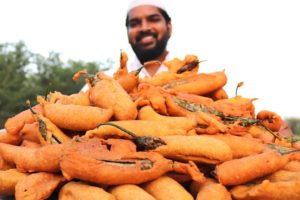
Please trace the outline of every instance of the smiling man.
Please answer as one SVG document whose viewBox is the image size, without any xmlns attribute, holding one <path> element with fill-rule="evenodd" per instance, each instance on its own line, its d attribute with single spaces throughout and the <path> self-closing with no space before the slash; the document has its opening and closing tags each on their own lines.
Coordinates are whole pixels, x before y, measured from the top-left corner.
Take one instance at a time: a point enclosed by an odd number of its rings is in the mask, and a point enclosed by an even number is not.
<svg viewBox="0 0 300 200">
<path fill-rule="evenodd" d="M 157 60 L 162 62 L 170 57 L 169 53 L 167 49 L 167 44 L 171 36 L 172 30 L 171 18 L 169 16 L 164 6 L 160 1 L 156 0 L 133 0 L 129 6 L 126 19 L 126 23 L 128 38 L 130 44 L 137 58 L 128 67 L 129 71 L 135 70 L 141 66 L 145 62 L 153 60 Z M 161 65 L 162 66 L 150 66 L 142 70 L 142 75 L 147 76 L 152 76 L 158 72 L 167 70 L 165 66 Z"/>
</svg>

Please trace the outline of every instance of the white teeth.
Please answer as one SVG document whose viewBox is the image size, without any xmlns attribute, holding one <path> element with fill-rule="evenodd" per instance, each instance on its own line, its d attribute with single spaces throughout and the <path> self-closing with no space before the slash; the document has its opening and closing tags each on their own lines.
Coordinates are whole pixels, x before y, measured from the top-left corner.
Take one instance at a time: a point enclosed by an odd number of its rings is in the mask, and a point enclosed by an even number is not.
<svg viewBox="0 0 300 200">
<path fill-rule="evenodd" d="M 139 41 L 143 43 L 148 43 L 153 41 L 154 37 L 152 36 L 146 36 L 144 37 Z"/>
</svg>

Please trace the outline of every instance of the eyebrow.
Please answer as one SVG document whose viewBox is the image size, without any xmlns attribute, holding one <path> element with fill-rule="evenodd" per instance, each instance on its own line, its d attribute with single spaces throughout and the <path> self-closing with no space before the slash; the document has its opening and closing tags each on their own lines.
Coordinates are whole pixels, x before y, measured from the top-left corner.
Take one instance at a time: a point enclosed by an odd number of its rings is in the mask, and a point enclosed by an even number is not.
<svg viewBox="0 0 300 200">
<path fill-rule="evenodd" d="M 150 17 L 150 19 L 154 17 L 164 17 L 157 13 L 154 14 L 151 14 L 145 17 L 147 19 L 149 19 Z M 140 19 L 139 17 L 134 17 L 130 19 L 129 18 L 128 22 L 137 21 L 141 20 Z"/>
</svg>

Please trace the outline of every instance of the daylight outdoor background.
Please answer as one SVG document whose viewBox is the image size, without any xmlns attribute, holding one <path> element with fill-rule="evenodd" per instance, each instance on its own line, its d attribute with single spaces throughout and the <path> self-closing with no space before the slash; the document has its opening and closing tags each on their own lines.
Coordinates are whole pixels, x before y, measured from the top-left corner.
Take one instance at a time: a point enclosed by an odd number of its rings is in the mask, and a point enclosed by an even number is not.
<svg viewBox="0 0 300 200">
<path fill-rule="evenodd" d="M 299 74 L 300 60 L 300 35 L 299 22 L 300 16 L 298 0 L 213 0 L 208 1 L 200 0 L 191 0 L 179 1 L 165 0 L 165 4 L 173 22 L 173 34 L 169 44 L 169 50 L 183 60 L 185 54 L 195 54 L 202 60 L 208 60 L 200 64 L 200 72 L 207 73 L 224 69 L 228 78 L 228 82 L 225 88 L 230 97 L 235 95 L 235 88 L 238 82 L 244 81 L 244 86 L 238 90 L 238 94 L 250 98 L 259 98 L 255 101 L 256 111 L 264 109 L 275 111 L 283 117 L 300 117 L 300 96 L 299 92 L 300 80 Z M 12 0 L 8 1 L 0 0 L 1 9 L 0 16 L 0 43 L 16 43 L 22 40 L 30 51 L 46 56 L 51 52 L 55 52 L 59 54 L 62 60 L 66 61 L 70 59 L 88 62 L 106 62 L 108 58 L 118 63 L 120 49 L 125 51 L 132 57 L 131 47 L 128 45 L 125 24 L 125 18 L 128 0 L 111 0 L 107 1 L 95 0 L 76 0 L 72 1 L 62 0 Z"/>
</svg>

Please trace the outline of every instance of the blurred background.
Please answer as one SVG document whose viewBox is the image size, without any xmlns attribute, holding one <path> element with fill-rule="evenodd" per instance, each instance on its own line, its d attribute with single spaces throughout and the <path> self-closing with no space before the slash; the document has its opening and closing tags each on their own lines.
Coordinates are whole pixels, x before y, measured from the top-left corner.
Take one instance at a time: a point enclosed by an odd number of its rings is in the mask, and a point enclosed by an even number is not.
<svg viewBox="0 0 300 200">
<path fill-rule="evenodd" d="M 235 0 L 213 0 L 209 1 L 199 0 L 190 0 L 180 1 L 164 0 L 166 7 L 172 19 L 173 27 L 173 34 L 170 40 L 168 48 L 172 53 L 182 60 L 186 54 L 194 54 L 206 62 L 201 63 L 199 71 L 207 73 L 224 69 L 228 78 L 228 82 L 225 88 L 230 97 L 234 96 L 236 85 L 243 80 L 244 84 L 237 93 L 246 98 L 259 98 L 254 103 L 257 111 L 264 110 L 270 110 L 278 113 L 287 121 L 294 132 L 300 132 L 299 120 L 300 116 L 300 96 L 299 92 L 300 80 L 298 70 L 300 66 L 300 31 L 297 27 L 300 17 L 298 2 L 294 0 L 247 0 L 243 1 Z M 101 70 L 114 70 L 118 65 L 120 49 L 127 52 L 130 57 L 134 56 L 128 43 L 125 25 L 125 18 L 129 0 L 112 0 L 108 1 L 88 0 L 50 0 L 29 0 L 23 1 L 19 0 L 1 1 L 2 10 L 0 16 L 1 31 L 0 36 L 0 128 L 2 128 L 6 119 L 27 108 L 25 102 L 27 98 L 34 102 L 37 95 L 44 95 L 51 91 L 59 91 L 65 94 L 77 93 L 84 84 L 83 80 L 76 82 L 72 82 L 72 75 L 79 70 L 85 68 L 91 73 Z"/>
</svg>

